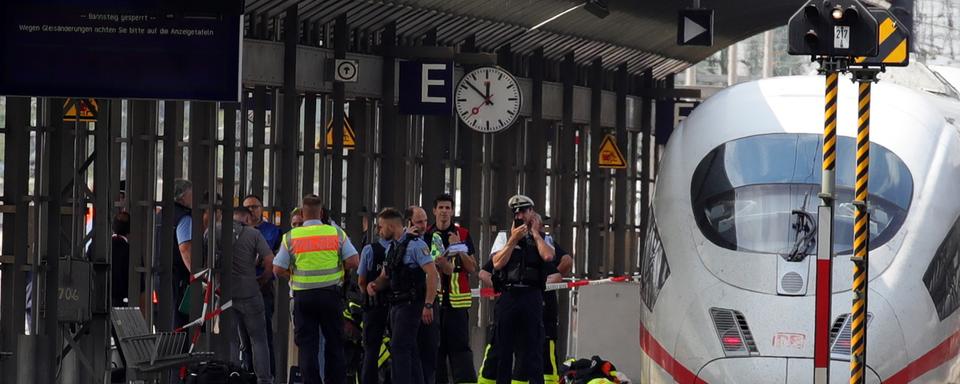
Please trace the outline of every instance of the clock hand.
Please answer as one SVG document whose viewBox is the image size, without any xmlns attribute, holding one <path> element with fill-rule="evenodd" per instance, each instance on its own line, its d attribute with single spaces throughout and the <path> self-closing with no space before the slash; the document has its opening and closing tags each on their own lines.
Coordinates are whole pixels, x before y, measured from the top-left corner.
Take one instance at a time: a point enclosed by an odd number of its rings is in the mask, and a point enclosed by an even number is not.
<svg viewBox="0 0 960 384">
<path fill-rule="evenodd" d="M 484 97 L 487 104 L 491 105 L 493 104 L 491 100 L 490 89 L 490 84 L 489 80 L 484 82 L 486 91 Z"/>
<path fill-rule="evenodd" d="M 481 91 L 472 83 L 470 81 L 466 81 L 466 84 L 478 94 L 485 99 L 484 102 L 489 105 L 493 105 L 493 102 Z"/>
</svg>

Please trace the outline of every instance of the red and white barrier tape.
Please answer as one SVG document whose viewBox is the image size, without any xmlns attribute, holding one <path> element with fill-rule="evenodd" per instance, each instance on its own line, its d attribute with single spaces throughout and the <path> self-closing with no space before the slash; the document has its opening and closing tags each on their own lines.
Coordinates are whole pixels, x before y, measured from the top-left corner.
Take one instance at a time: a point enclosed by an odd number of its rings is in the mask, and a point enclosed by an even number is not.
<svg viewBox="0 0 960 384">
<path fill-rule="evenodd" d="M 567 289 L 573 289 L 585 286 L 629 282 L 634 280 L 628 276 L 618 276 L 596 280 L 578 280 L 567 282 L 546 284 L 545 291 L 553 291 Z M 495 292 L 493 288 L 476 288 L 471 290 L 471 297 L 493 298 L 499 295 Z"/>
</svg>

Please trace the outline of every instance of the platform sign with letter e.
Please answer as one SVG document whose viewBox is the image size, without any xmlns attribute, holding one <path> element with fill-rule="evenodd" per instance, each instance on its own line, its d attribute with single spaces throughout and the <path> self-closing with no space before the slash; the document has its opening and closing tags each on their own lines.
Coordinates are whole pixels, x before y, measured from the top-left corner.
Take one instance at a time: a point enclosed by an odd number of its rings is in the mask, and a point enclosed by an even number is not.
<svg viewBox="0 0 960 384">
<path fill-rule="evenodd" d="M 607 134 L 604 138 L 601 144 L 597 158 L 597 164 L 599 168 L 616 169 L 625 169 L 627 166 L 624 156 L 617 146 L 614 135 Z"/>
<path fill-rule="evenodd" d="M 412 115 L 450 115 L 452 111 L 452 102 L 454 86 L 453 76 L 454 72 L 454 63 L 450 61 L 400 61 L 399 82 L 398 113 Z"/>
</svg>

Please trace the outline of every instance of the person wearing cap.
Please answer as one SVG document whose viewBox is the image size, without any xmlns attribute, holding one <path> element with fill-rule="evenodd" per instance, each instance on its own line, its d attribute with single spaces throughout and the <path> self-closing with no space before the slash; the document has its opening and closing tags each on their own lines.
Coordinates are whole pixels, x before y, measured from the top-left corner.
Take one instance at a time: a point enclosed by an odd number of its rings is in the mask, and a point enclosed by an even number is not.
<svg viewBox="0 0 960 384">
<path fill-rule="evenodd" d="M 543 359 L 542 350 L 536 346 L 541 346 L 544 342 L 543 309 L 543 294 L 547 277 L 544 273 L 547 269 L 545 265 L 554 259 L 555 250 L 542 231 L 542 224 L 534 209 L 534 203 L 528 196 L 516 195 L 508 199 L 508 205 L 514 215 L 514 222 L 509 234 L 503 232 L 499 234 L 491 250 L 493 268 L 503 282 L 503 293 L 495 305 L 496 339 L 505 341 L 512 340 L 524 347 L 517 359 L 519 365 L 523 367 L 531 383 L 543 384 Z M 513 370 L 515 343 L 503 342 L 498 345 L 500 357 L 497 366 L 497 383 L 510 384 Z"/>
<path fill-rule="evenodd" d="M 283 237 L 280 249 L 274 261 L 274 272 L 283 277 L 289 277 L 294 293 L 294 317 L 296 342 L 299 347 L 299 360 L 304 384 L 321 384 L 318 360 L 321 334 L 325 341 L 325 378 L 322 382 L 328 384 L 346 384 L 346 363 L 344 353 L 344 336 L 342 284 L 345 271 L 355 269 L 359 264 L 359 256 L 346 234 L 339 228 L 321 222 L 322 200 L 313 195 L 303 198 L 301 207 L 305 221 L 303 226 L 294 228 Z"/>
</svg>

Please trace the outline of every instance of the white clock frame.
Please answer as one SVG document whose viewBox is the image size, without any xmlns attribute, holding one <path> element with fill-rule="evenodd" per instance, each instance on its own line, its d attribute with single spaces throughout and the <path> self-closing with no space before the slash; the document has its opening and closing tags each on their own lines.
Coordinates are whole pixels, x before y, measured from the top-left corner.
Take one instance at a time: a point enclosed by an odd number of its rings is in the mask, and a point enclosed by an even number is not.
<svg viewBox="0 0 960 384">
<path fill-rule="evenodd" d="M 494 133 L 509 128 L 518 119 L 523 102 L 522 91 L 519 83 L 515 77 L 507 71 L 501 68 L 491 66 L 478 68 L 465 74 L 456 85 L 454 92 L 455 112 L 462 123 L 479 132 L 486 133 Z"/>
</svg>

